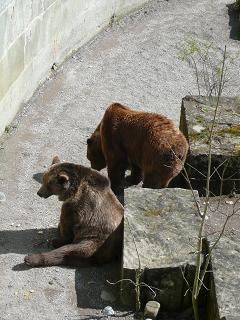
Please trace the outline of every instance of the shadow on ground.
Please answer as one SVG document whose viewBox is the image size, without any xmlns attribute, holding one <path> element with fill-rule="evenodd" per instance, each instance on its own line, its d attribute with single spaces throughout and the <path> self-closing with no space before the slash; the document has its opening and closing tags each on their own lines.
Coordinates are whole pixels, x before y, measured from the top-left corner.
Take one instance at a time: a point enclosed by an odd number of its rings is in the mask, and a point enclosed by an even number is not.
<svg viewBox="0 0 240 320">
<path fill-rule="evenodd" d="M 0 254 L 14 253 L 21 254 L 26 254 L 34 252 L 39 252 L 43 250 L 49 250 L 50 246 L 50 240 L 57 235 L 57 228 L 50 228 L 48 229 L 37 229 L 15 230 L 6 230 L 0 231 Z"/>
<path fill-rule="evenodd" d="M 100 266 L 84 268 L 76 268 L 75 273 L 75 287 L 77 298 L 77 306 L 83 308 L 102 309 L 108 305 L 111 305 L 116 310 L 121 310 L 119 308 L 118 297 L 119 287 L 108 284 L 107 279 L 111 282 L 115 282 L 120 279 L 120 261 L 117 261 L 110 264 Z M 0 254 L 6 254 L 13 253 L 26 255 L 32 253 L 47 251 L 51 250 L 51 239 L 57 236 L 57 228 L 50 228 L 48 229 L 43 229 L 11 230 L 4 230 L 0 232 Z M 22 262 L 22 263 L 15 265 L 11 270 L 18 272 L 25 272 L 31 268 L 27 266 Z M 108 292 L 115 301 L 105 301 L 101 299 L 101 294 L 103 290 Z"/>
<path fill-rule="evenodd" d="M 41 173 L 37 173 L 33 174 L 33 179 L 39 183 L 41 184 L 42 183 L 42 179 L 44 174 L 42 171 Z"/>
<path fill-rule="evenodd" d="M 83 308 L 102 309 L 108 305 L 112 306 L 116 310 L 120 310 L 119 305 L 119 286 L 117 285 L 115 286 L 108 283 L 107 280 L 111 282 L 115 282 L 120 279 L 120 262 L 115 262 L 110 264 L 102 266 L 86 268 L 80 269 L 81 268 L 76 269 L 75 276 L 75 288 L 77 295 L 77 307 Z M 111 301 L 102 300 L 101 295 L 103 291 L 107 292 L 113 300 Z M 96 297 L 93 300 L 92 297 Z"/>
<path fill-rule="evenodd" d="M 230 34 L 230 38 L 234 40 L 240 40 L 240 10 L 237 10 L 234 6 L 234 4 L 231 4 L 226 7 L 228 7 L 229 23 L 230 28 L 231 26 Z"/>
</svg>

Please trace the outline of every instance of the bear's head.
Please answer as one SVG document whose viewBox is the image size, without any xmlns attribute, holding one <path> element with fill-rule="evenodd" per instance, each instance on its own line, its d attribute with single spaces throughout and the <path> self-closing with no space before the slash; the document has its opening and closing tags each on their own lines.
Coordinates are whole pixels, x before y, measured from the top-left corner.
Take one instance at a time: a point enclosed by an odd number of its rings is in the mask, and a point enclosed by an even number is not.
<svg viewBox="0 0 240 320">
<path fill-rule="evenodd" d="M 95 169 L 99 171 L 104 168 L 106 167 L 106 162 L 102 148 L 101 138 L 100 131 L 100 124 L 88 140 L 87 138 L 87 157 L 91 164 L 91 168 Z"/>
<path fill-rule="evenodd" d="M 57 156 L 53 158 L 52 164 L 49 170 L 46 171 L 43 175 L 42 181 L 42 185 L 38 191 L 37 193 L 40 197 L 47 198 L 53 195 L 57 195 L 58 196 L 60 201 L 65 201 L 70 195 L 71 194 L 70 189 L 70 176 L 68 172 L 70 170 L 74 170 L 74 168 L 70 168 L 70 167 L 75 165 L 68 163 L 60 163 L 60 161 L 58 157 Z"/>
</svg>

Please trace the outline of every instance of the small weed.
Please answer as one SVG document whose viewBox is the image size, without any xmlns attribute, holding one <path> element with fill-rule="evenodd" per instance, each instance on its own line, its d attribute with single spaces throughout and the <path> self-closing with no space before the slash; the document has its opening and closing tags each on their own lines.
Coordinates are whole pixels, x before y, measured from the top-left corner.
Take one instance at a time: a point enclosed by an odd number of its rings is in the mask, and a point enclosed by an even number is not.
<svg viewBox="0 0 240 320">
<path fill-rule="evenodd" d="M 240 156 L 240 144 L 238 144 L 234 146 L 233 154 L 234 153 L 236 155 Z"/>
<path fill-rule="evenodd" d="M 5 127 L 5 133 L 10 133 L 11 129 L 11 126 L 9 125 Z"/>
<path fill-rule="evenodd" d="M 161 210 L 159 209 L 149 209 L 145 210 L 145 211 L 144 215 L 148 217 L 153 217 L 161 215 Z"/>
<path fill-rule="evenodd" d="M 5 133 L 9 134 L 15 129 L 16 129 L 17 126 L 15 125 L 9 125 L 5 127 Z"/>
<path fill-rule="evenodd" d="M 230 134 L 236 136 L 240 136 L 240 125 L 235 125 L 237 126 L 234 126 L 227 128 L 222 129 L 218 131 L 219 135 L 228 134 Z"/>
<path fill-rule="evenodd" d="M 209 133 L 210 135 L 209 129 L 205 129 L 200 132 L 193 132 L 188 135 L 194 140 L 199 140 L 208 139 L 209 137 Z"/>
<path fill-rule="evenodd" d="M 109 24 L 110 27 L 112 27 L 115 21 L 116 17 L 116 16 L 117 15 L 113 14 L 110 19 Z"/>
</svg>

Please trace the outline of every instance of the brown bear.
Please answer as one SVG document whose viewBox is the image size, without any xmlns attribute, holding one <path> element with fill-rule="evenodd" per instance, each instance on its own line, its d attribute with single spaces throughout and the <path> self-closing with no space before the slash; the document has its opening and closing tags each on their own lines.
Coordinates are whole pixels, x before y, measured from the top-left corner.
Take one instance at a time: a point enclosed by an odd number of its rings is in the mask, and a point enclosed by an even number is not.
<svg viewBox="0 0 240 320">
<path fill-rule="evenodd" d="M 116 194 L 123 181 L 126 169 L 130 166 L 131 172 L 128 181 L 132 184 L 138 184 L 143 178 L 143 187 L 150 188 L 160 188 L 167 187 L 170 181 L 182 170 L 188 151 L 188 144 L 186 138 L 173 122 L 163 115 L 133 110 L 118 103 L 113 103 L 107 109 L 100 123 L 89 139 L 87 139 L 87 158 L 91 163 L 91 167 L 97 170 L 101 170 L 107 165 L 108 174 L 112 188 Z"/>
<path fill-rule="evenodd" d="M 53 240 L 52 244 L 56 249 L 49 252 L 29 255 L 25 257 L 25 263 L 30 266 L 34 267 L 43 266 L 62 265 L 85 266 L 91 264 L 102 264 L 111 261 L 121 253 L 122 239 L 122 231 L 123 207 L 112 192 L 108 178 L 97 171 L 83 166 L 71 163 L 60 163 L 59 158 L 55 157 L 49 170 L 44 173 L 42 185 L 37 194 L 41 197 L 46 198 L 52 195 L 57 195 L 60 201 L 63 201 L 61 212 L 59 227 L 59 238 Z"/>
</svg>

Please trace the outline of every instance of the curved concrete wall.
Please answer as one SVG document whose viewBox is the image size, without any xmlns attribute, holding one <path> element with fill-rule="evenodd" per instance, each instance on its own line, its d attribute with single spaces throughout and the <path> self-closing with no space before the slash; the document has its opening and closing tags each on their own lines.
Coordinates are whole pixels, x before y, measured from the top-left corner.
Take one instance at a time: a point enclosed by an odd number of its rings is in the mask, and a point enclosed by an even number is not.
<svg viewBox="0 0 240 320">
<path fill-rule="evenodd" d="M 78 48 L 89 40 L 110 23 L 112 15 L 119 17 L 133 10 L 149 1 L 147 0 L 0 0 L 0 135 L 4 132 L 5 128 L 13 119 L 22 103 L 26 101 L 33 93 L 37 87 L 47 76 L 53 63 L 60 63 L 74 50 Z"/>
</svg>

